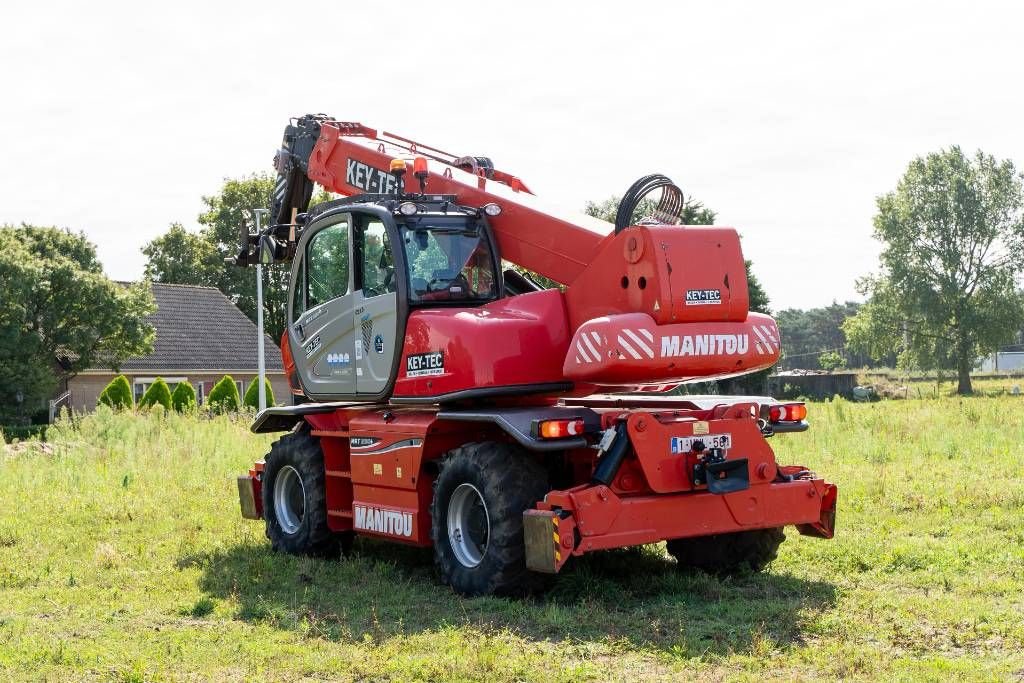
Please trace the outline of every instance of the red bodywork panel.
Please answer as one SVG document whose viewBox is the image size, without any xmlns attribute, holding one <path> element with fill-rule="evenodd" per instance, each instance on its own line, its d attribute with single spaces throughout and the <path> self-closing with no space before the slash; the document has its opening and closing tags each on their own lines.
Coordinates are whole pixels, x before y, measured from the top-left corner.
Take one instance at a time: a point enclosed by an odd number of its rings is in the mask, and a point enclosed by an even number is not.
<svg viewBox="0 0 1024 683">
<path fill-rule="evenodd" d="M 616 313 L 644 312 L 659 325 L 684 322 L 742 322 L 747 316 L 749 302 L 745 266 L 738 235 L 733 228 L 658 226 L 630 226 L 617 235 L 609 235 L 595 259 L 568 289 L 567 298 L 571 326 L 575 329 L 588 320 Z"/>
<path fill-rule="evenodd" d="M 686 381 L 701 378 L 719 378 L 768 368 L 778 361 L 780 354 L 779 334 L 774 320 L 766 315 L 751 313 L 744 322 L 724 322 L 682 323 L 657 326 L 649 315 L 641 313 L 628 313 L 589 320 L 577 329 L 563 367 L 564 377 L 605 386 L 635 385 L 640 378 L 649 383 Z"/>
<path fill-rule="evenodd" d="M 706 410 L 654 411 L 611 411 L 605 414 L 607 425 L 624 418 L 635 454 L 624 462 L 611 486 L 585 484 L 563 491 L 552 491 L 536 506 L 539 511 L 560 511 L 559 537 L 578 532 L 579 541 L 570 552 L 578 556 L 590 551 L 650 543 L 667 539 L 729 533 L 742 530 L 796 525 L 802 534 L 831 538 L 834 531 L 837 487 L 807 472 L 802 466 L 777 467 L 772 450 L 755 422 L 760 407 L 753 403 L 739 403 Z M 725 445 L 729 459 L 745 459 L 749 488 L 721 495 L 708 492 L 706 485 L 695 483 L 692 468 L 704 457 L 688 447 L 696 439 Z M 797 475 L 801 477 L 787 482 L 785 475 Z M 568 558 L 559 557 L 558 568 Z M 563 546 L 558 553 L 564 556 L 567 549 Z"/>
<path fill-rule="evenodd" d="M 632 450 L 609 486 L 589 483 L 599 456 L 594 449 L 584 448 L 563 452 L 576 481 L 571 488 L 550 491 L 529 515 L 545 515 L 551 519 L 556 569 L 571 556 L 596 550 L 656 542 L 667 539 L 794 525 L 804 534 L 830 538 L 834 531 L 837 488 L 798 466 L 779 467 L 756 421 L 761 405 L 739 402 L 706 409 L 646 410 L 609 408 L 600 410 L 605 428 L 625 419 Z M 438 419 L 436 409 L 374 407 L 342 407 L 333 412 L 305 416 L 324 451 L 329 527 L 336 532 L 350 531 L 419 546 L 430 546 L 430 510 L 437 461 L 452 449 L 469 442 L 509 440 L 506 434 L 491 424 Z M 716 495 L 694 479 L 693 468 L 704 456 L 693 447 L 695 438 L 707 441 L 707 446 L 722 445 L 729 460 L 745 460 L 748 489 Z M 255 499 L 260 502 L 262 462 L 251 470 Z"/>
<path fill-rule="evenodd" d="M 395 398 L 442 395 L 482 387 L 563 383 L 562 361 L 569 347 L 570 335 L 563 295 L 559 290 L 547 290 L 504 299 L 476 308 L 417 309 L 409 316 L 406 328 L 403 358 L 394 390 Z M 410 355 L 442 351 L 444 360 L 443 373 L 409 377 L 405 358 Z"/>
<path fill-rule="evenodd" d="M 291 353 L 289 337 L 287 329 L 282 333 L 280 345 L 283 366 L 290 390 L 293 395 L 302 395 L 303 391 L 299 380 L 296 366 Z"/>
<path fill-rule="evenodd" d="M 451 449 L 473 438 L 474 428 L 437 421 L 434 410 L 367 408 L 340 409 L 332 413 L 305 416 L 323 447 L 327 478 L 328 525 L 335 531 L 354 531 L 415 545 L 430 545 L 430 522 L 429 509 L 433 491 L 433 477 L 424 467 L 425 462 L 435 460 Z M 480 438 L 486 438 L 486 430 L 477 429 Z"/>
</svg>

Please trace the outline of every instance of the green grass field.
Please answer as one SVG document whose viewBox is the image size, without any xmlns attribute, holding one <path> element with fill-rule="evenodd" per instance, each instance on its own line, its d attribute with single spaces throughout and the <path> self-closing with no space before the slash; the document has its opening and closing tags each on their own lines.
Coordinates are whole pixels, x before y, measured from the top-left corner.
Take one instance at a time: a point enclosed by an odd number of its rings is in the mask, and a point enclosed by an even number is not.
<svg viewBox="0 0 1024 683">
<path fill-rule="evenodd" d="M 49 431 L 49 445 L 18 445 L 0 452 L 0 680 L 417 680 L 858 679 L 886 680 L 963 679 L 1020 680 L 1024 673 L 1024 398 L 1005 397 L 811 405 L 812 431 L 773 439 L 781 461 L 807 464 L 840 485 L 838 536 L 832 541 L 804 538 L 789 530 L 778 559 L 765 574 L 720 580 L 701 573 L 678 572 L 660 546 L 596 555 L 570 565 L 547 596 L 533 600 L 462 599 L 434 581 L 430 553 L 360 541 L 352 558 L 336 562 L 273 555 L 258 523 L 240 520 L 233 477 L 264 451 L 271 439 L 250 435 L 243 420 L 99 414 Z"/>
</svg>

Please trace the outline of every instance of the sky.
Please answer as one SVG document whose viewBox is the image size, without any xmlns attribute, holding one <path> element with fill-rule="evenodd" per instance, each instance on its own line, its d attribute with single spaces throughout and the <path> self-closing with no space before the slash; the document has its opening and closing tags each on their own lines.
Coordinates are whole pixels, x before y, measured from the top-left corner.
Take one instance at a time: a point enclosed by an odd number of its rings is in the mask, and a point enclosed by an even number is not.
<svg viewBox="0 0 1024 683">
<path fill-rule="evenodd" d="M 651 172 L 665 173 L 689 195 L 718 211 L 718 224 L 735 227 L 775 310 L 857 299 L 856 279 L 878 268 L 879 245 L 871 236 L 876 197 L 893 189 L 912 158 L 955 144 L 1024 164 L 1024 61 L 1021 48 L 1024 7 L 1016 3 L 628 2 L 544 3 L 432 2 L 206 2 L 197 3 L 7 2 L 0 9 L 0 223 L 54 225 L 82 231 L 95 243 L 108 276 L 136 280 L 144 270 L 141 247 L 177 221 L 194 230 L 204 195 L 216 194 L 224 179 L 269 170 L 288 117 L 317 112 L 391 131 L 460 154 L 487 155 L 550 203 L 570 210 L 624 191 L 636 178 Z"/>
</svg>

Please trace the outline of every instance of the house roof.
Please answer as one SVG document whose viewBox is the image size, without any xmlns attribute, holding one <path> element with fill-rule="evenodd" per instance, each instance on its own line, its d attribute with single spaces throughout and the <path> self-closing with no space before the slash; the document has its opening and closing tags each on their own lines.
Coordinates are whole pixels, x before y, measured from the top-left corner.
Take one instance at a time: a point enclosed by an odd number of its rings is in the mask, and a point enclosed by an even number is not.
<svg viewBox="0 0 1024 683">
<path fill-rule="evenodd" d="M 218 289 L 207 287 L 159 283 L 153 282 L 151 286 L 157 309 L 147 320 L 155 329 L 154 352 L 148 355 L 129 359 L 120 364 L 122 370 L 151 370 L 155 371 L 176 370 L 256 370 L 258 341 L 256 325 Z M 265 334 L 265 358 L 267 370 L 283 370 L 279 348 L 269 336 Z"/>
</svg>

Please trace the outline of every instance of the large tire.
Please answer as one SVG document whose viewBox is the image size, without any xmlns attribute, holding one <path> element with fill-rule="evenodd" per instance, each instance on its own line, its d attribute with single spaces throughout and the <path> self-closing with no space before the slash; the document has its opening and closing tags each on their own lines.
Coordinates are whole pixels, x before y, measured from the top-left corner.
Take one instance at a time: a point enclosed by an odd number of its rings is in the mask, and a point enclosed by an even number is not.
<svg viewBox="0 0 1024 683">
<path fill-rule="evenodd" d="M 262 498 L 267 537 L 276 551 L 299 555 L 336 556 L 342 545 L 349 546 L 352 534 L 343 539 L 329 529 L 327 521 L 324 462 L 319 440 L 310 434 L 308 428 L 302 428 L 283 437 L 274 443 L 265 459 L 262 483 Z"/>
<path fill-rule="evenodd" d="M 747 570 L 758 572 L 762 570 L 776 558 L 778 548 L 785 539 L 783 528 L 768 528 L 707 536 L 669 540 L 667 544 L 668 551 L 677 561 L 680 567 L 688 567 L 697 568 L 713 574 L 732 574 Z"/>
<path fill-rule="evenodd" d="M 486 442 L 469 444 L 451 451 L 441 463 L 440 474 L 436 480 L 432 508 L 432 536 L 435 560 L 442 581 L 465 596 L 491 595 L 520 595 L 539 589 L 544 583 L 544 576 L 527 570 L 525 563 L 525 549 L 522 514 L 548 493 L 547 475 L 543 467 L 521 449 L 505 443 Z"/>
</svg>

